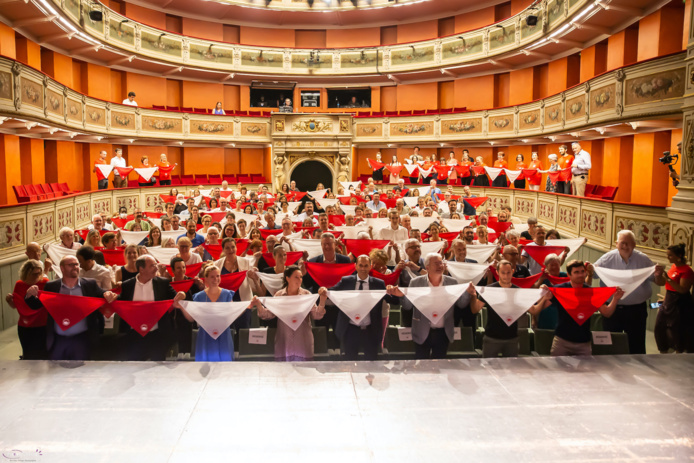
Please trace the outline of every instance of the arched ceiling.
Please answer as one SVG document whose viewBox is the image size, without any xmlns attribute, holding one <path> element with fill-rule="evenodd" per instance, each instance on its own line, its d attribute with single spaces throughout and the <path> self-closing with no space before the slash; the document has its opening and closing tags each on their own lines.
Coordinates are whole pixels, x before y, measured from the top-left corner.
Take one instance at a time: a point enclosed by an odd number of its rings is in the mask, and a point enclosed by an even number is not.
<svg viewBox="0 0 694 463">
<path fill-rule="evenodd" d="M 476 0 L 408 0 L 390 1 L 386 0 L 358 1 L 359 8 L 355 8 L 350 0 L 332 1 L 340 7 L 325 8 L 324 0 L 315 0 L 311 9 L 306 0 L 292 1 L 273 0 L 266 8 L 264 0 L 127 0 L 128 3 L 164 12 L 173 15 L 239 25 L 285 28 L 328 29 L 348 26 L 354 28 L 387 26 L 448 17 L 503 3 L 508 0 L 487 0 L 483 2 Z"/>
</svg>

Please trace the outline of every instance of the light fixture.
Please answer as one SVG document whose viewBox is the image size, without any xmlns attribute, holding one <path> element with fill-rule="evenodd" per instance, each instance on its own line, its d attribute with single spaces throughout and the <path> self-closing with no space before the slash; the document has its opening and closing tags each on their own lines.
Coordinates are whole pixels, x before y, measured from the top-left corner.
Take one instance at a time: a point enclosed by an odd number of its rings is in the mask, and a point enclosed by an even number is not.
<svg viewBox="0 0 694 463">
<path fill-rule="evenodd" d="M 531 26 L 536 26 L 538 21 L 538 17 L 535 15 L 528 15 L 525 19 L 527 25 L 533 27 Z"/>
</svg>

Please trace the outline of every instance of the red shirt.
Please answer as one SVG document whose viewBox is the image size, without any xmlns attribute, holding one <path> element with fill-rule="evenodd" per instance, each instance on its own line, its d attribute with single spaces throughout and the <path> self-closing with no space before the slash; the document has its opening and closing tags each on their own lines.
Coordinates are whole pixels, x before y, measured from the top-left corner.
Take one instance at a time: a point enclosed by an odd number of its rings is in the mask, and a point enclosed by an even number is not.
<svg viewBox="0 0 694 463">
<path fill-rule="evenodd" d="M 47 312 L 45 308 L 37 310 L 30 309 L 24 300 L 26 293 L 30 286 L 20 280 L 18 280 L 15 285 L 13 293 L 15 306 L 20 316 L 18 321 L 18 325 L 24 327 L 42 327 L 47 325 Z M 38 282 L 37 286 L 42 290 L 49 279 L 45 278 Z"/>
<path fill-rule="evenodd" d="M 667 273 L 671 280 L 673 280 L 679 284 L 683 278 L 689 280 L 694 280 L 694 272 L 691 267 L 685 264 L 681 266 L 677 267 L 673 264 L 669 271 Z M 675 291 L 668 281 L 665 286 L 666 290 Z"/>
<path fill-rule="evenodd" d="M 508 168 L 508 163 L 505 161 L 496 160 L 493 167 L 498 168 Z"/>
<path fill-rule="evenodd" d="M 168 162 L 164 163 L 161 162 L 156 164 L 157 167 L 159 167 L 159 171 L 157 173 L 160 181 L 166 181 L 171 179 L 171 173 L 173 169 L 169 169 L 170 165 Z"/>
<path fill-rule="evenodd" d="M 565 169 L 571 167 L 573 163 L 574 157 L 573 155 L 567 155 L 560 158 L 559 158 L 558 162 L 561 169 Z"/>
</svg>

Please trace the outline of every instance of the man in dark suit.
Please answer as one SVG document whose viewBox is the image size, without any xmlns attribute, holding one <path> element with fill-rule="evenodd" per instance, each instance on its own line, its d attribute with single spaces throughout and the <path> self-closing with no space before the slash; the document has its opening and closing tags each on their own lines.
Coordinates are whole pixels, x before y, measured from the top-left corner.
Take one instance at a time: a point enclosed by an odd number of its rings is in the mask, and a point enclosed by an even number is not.
<svg viewBox="0 0 694 463">
<path fill-rule="evenodd" d="M 186 320 L 181 311 L 178 310 L 173 313 L 179 355 L 192 352 L 192 337 L 193 323 Z M 170 263 L 173 273 L 173 277 L 172 281 L 177 281 L 192 280 L 186 274 L 186 266 L 185 261 L 180 257 L 176 256 L 171 259 Z M 204 289 L 204 282 L 196 277 L 194 283 L 186 293 L 185 300 L 192 301 L 194 295 Z"/>
<path fill-rule="evenodd" d="M 360 346 L 363 348 L 365 360 L 376 360 L 383 335 L 382 310 L 382 300 L 378 301 L 360 325 L 356 325 L 344 312 L 338 311 L 335 332 L 341 343 L 341 348 L 345 360 L 357 360 Z M 330 289 L 330 291 L 365 290 L 386 290 L 384 281 L 368 275 L 373 265 L 368 255 L 362 255 L 357 258 L 356 265 L 357 274 L 343 277 L 339 283 Z M 387 294 L 386 301 L 395 304 L 399 304 L 399 298 Z"/>
<path fill-rule="evenodd" d="M 336 242 L 335 237 L 332 233 L 326 232 L 321 235 L 321 246 L 323 254 L 315 257 L 308 260 L 308 262 L 323 263 L 333 263 L 338 264 L 347 263 L 351 263 L 350 257 L 336 253 Z M 334 330 L 336 325 L 337 317 L 339 310 L 333 305 L 326 305 L 326 314 L 322 319 L 314 321 L 317 326 L 325 326 L 327 330 L 330 326 Z M 305 270 L 305 266 L 302 266 L 303 280 L 303 287 L 316 295 L 320 286 L 315 281 Z"/>
<path fill-rule="evenodd" d="M 142 255 L 135 261 L 138 274 L 135 278 L 123 282 L 121 293 L 118 299 L 122 301 L 156 301 L 173 300 L 174 304 L 186 297 L 184 292 L 177 292 L 172 288 L 168 279 L 157 277 L 158 268 L 156 260 L 151 255 Z M 168 350 L 175 340 L 174 322 L 172 312 L 168 311 L 150 331 L 143 337 L 131 327 L 128 331 L 126 339 L 127 351 L 127 359 L 131 361 L 141 361 L 145 360 L 164 361 Z"/>
<path fill-rule="evenodd" d="M 46 328 L 47 349 L 51 360 L 89 360 L 92 352 L 97 343 L 104 328 L 104 316 L 97 310 L 66 330 L 62 330 L 58 327 L 49 313 Z M 63 275 L 62 279 L 54 280 L 45 284 L 44 291 L 75 296 L 96 297 L 103 297 L 106 301 L 110 302 L 116 298 L 115 294 L 100 288 L 94 279 L 86 278 L 79 278 L 80 269 L 78 259 L 74 256 L 64 256 L 60 262 L 60 268 Z M 25 298 L 27 304 L 30 308 L 38 310 L 43 306 L 38 297 L 38 286 L 32 286 L 27 291 Z"/>
</svg>

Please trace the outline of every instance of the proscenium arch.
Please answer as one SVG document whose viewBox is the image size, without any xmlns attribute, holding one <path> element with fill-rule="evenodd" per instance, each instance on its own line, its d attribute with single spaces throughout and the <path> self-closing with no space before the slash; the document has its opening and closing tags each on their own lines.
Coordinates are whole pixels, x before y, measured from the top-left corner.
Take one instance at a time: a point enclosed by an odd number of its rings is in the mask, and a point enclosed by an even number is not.
<svg viewBox="0 0 694 463">
<path fill-rule="evenodd" d="M 332 184 L 328 185 L 324 185 L 326 189 L 330 188 L 334 193 L 336 190 L 337 172 L 335 166 L 324 159 L 319 157 L 307 157 L 302 159 L 298 160 L 291 165 L 288 170 L 287 183 L 290 183 L 293 174 L 296 169 L 303 164 L 310 161 L 316 161 L 322 164 L 328 168 L 332 177 Z M 335 160 L 339 159 L 338 158 L 338 153 L 334 153 Z M 310 189 L 314 189 L 318 182 L 320 181 L 316 181 L 316 185 L 312 185 L 314 186 Z"/>
</svg>

